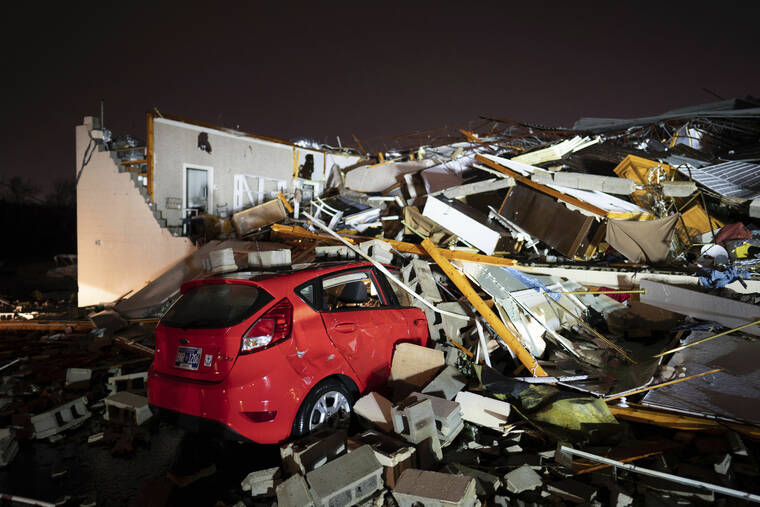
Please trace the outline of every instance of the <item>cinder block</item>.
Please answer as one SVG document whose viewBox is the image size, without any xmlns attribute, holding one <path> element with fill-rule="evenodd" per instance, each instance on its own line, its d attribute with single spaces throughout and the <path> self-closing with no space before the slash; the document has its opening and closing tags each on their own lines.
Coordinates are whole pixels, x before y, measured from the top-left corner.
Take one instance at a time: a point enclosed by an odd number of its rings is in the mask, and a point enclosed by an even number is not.
<svg viewBox="0 0 760 507">
<path fill-rule="evenodd" d="M 87 409 L 87 397 L 81 397 L 47 412 L 33 416 L 30 421 L 34 428 L 34 437 L 38 439 L 47 438 L 51 438 L 60 432 L 79 426 L 92 415 Z"/>
<path fill-rule="evenodd" d="M 92 370 L 84 368 L 68 368 L 66 372 L 66 376 L 65 385 L 68 386 L 75 383 L 84 382 L 89 382 L 92 376 Z"/>
<path fill-rule="evenodd" d="M 333 507 L 340 507 L 354 505 L 371 496 L 377 491 L 383 488 L 383 469 L 370 445 L 365 445 L 353 451 L 331 461 L 319 468 L 310 472 L 306 476 L 315 504 Z"/>
<path fill-rule="evenodd" d="M 323 430 L 306 436 L 298 440 L 282 444 L 280 450 L 283 470 L 289 475 L 297 473 L 305 474 L 321 466 L 344 453 L 346 449 L 346 432 L 342 430 Z"/>
<path fill-rule="evenodd" d="M 319 246 L 315 247 L 315 254 L 316 258 L 338 259 L 345 260 L 355 259 L 357 255 L 356 252 L 346 246 L 341 245 L 339 246 Z"/>
<path fill-rule="evenodd" d="M 235 262 L 233 248 L 226 248 L 224 249 L 216 250 L 209 252 L 208 258 L 210 266 L 210 270 L 215 273 L 221 273 L 225 272 L 236 271 L 238 267 Z"/>
<path fill-rule="evenodd" d="M 391 252 L 391 245 L 385 241 L 374 239 L 369 241 L 363 242 L 358 245 L 362 252 L 379 262 L 385 264 L 390 264 L 393 260 L 393 255 Z"/>
<path fill-rule="evenodd" d="M 126 391 L 136 393 L 142 393 L 146 392 L 147 377 L 148 371 L 131 374 L 109 377 L 106 386 L 111 395 L 117 392 Z"/>
<path fill-rule="evenodd" d="M 524 465 L 506 474 L 504 478 L 507 490 L 514 494 L 518 494 L 524 491 L 534 490 L 542 485 L 542 480 L 540 475 L 527 465 Z"/>
<path fill-rule="evenodd" d="M 309 492 L 307 483 L 302 475 L 298 474 L 292 476 L 283 482 L 276 486 L 277 507 L 314 507 L 314 502 Z"/>
<path fill-rule="evenodd" d="M 392 404 L 389 400 L 378 393 L 371 392 L 356 401 L 353 408 L 354 413 L 362 417 L 384 431 L 389 432 L 393 430 L 393 424 L 391 418 L 391 414 Z"/>
<path fill-rule="evenodd" d="M 104 420 L 126 424 L 132 424 L 139 426 L 152 417 L 152 414 L 148 405 L 148 398 L 124 391 L 109 395 L 105 401 L 106 411 L 104 415 Z"/>
<path fill-rule="evenodd" d="M 432 506 L 459 507 L 473 507 L 479 504 L 476 494 L 476 487 L 475 480 L 471 477 L 414 469 L 409 469 L 403 472 L 393 491 L 393 495 L 400 507 Z"/>
<path fill-rule="evenodd" d="M 241 483 L 241 487 L 243 491 L 249 491 L 253 497 L 264 496 L 273 496 L 275 493 L 275 489 L 279 481 L 280 471 L 280 467 L 275 467 L 256 471 L 249 473 Z"/>
<path fill-rule="evenodd" d="M 288 249 L 281 249 L 277 250 L 263 251 L 248 252 L 248 262 L 249 268 L 266 268 L 287 266 L 291 266 L 291 251 Z"/>
<path fill-rule="evenodd" d="M 415 448 L 405 442 L 374 430 L 369 430 L 359 435 L 351 438 L 348 442 L 349 449 L 357 448 L 363 445 L 370 445 L 375 453 L 375 456 L 384 468 L 383 476 L 386 487 L 393 488 L 398 478 L 405 469 L 415 467 Z"/>
<path fill-rule="evenodd" d="M 480 426 L 484 426 L 490 428 L 501 431 L 508 418 L 510 411 L 510 404 L 505 402 L 466 391 L 462 391 L 457 394 L 455 401 L 460 404 L 462 411 L 464 420 Z"/>
<path fill-rule="evenodd" d="M 430 400 L 435 420 L 438 434 L 442 447 L 451 442 L 459 433 L 463 428 L 464 424 L 461 409 L 458 403 L 435 396 L 414 392 L 408 397 L 417 400 L 423 400 L 425 399 Z"/>
<path fill-rule="evenodd" d="M 424 468 L 428 468 L 442 459 L 442 453 L 431 402 L 427 399 L 419 401 L 410 397 L 393 407 L 391 414 L 395 432 L 411 443 L 416 445 L 419 465 Z"/>
<path fill-rule="evenodd" d="M 410 343 L 400 343 L 396 347 L 392 360 L 390 378 L 394 388 L 395 399 L 403 398 L 411 392 L 420 389 L 432 379 L 445 364 L 445 359 L 442 351 L 429 348 Z"/>
<path fill-rule="evenodd" d="M 422 389 L 422 393 L 442 397 L 448 400 L 453 400 L 456 396 L 467 384 L 467 379 L 461 374 L 457 368 L 451 365 L 447 365 L 437 376 Z"/>
</svg>

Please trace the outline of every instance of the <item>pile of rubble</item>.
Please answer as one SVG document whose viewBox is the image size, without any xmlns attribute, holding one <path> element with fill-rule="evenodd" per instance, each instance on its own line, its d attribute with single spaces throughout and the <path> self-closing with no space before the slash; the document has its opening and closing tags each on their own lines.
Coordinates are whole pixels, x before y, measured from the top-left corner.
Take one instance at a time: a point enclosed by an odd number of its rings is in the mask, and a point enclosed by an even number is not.
<svg viewBox="0 0 760 507">
<path fill-rule="evenodd" d="M 635 120 L 581 119 L 573 129 L 555 129 L 485 118 L 474 129 L 395 139 L 375 156 L 345 170 L 334 166 L 329 190 L 306 201 L 299 191 L 233 214 L 231 218 L 202 217 L 203 243 L 194 254 L 106 312 L 108 320 L 121 320 L 120 332 L 160 316 L 176 297 L 182 281 L 234 272 L 255 274 L 303 267 L 324 260 L 367 259 L 394 281 L 401 303 L 421 308 L 427 316 L 432 348 L 401 343 L 394 353 L 389 384 L 356 400 L 352 425 L 334 420 L 319 433 L 281 445 L 281 466 L 254 471 L 241 483 L 245 504 L 312 505 L 410 505 L 679 504 L 734 498 L 758 502 L 757 465 L 752 442 L 760 437 L 760 413 L 755 409 L 760 377 L 750 358 L 758 352 L 760 331 L 760 230 L 753 223 L 760 215 L 760 115 L 754 98 Z M 65 417 L 41 410 L 30 418 L 37 438 L 52 436 L 90 414 L 84 397 L 55 408 Z M 123 420 L 127 412 L 137 425 L 147 416 L 134 393 L 118 392 L 105 398 L 105 414 Z M 113 341 L 149 356 L 151 338 L 129 333 Z M 70 370 L 72 385 L 90 379 L 86 371 Z M 398 278 L 385 269 L 388 264 L 401 268 Z"/>
</svg>

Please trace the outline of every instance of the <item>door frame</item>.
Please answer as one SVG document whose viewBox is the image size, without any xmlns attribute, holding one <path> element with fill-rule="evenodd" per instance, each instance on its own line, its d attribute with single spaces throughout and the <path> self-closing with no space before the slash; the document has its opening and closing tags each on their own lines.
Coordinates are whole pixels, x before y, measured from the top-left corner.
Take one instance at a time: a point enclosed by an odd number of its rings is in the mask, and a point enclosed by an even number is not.
<svg viewBox="0 0 760 507">
<path fill-rule="evenodd" d="M 182 176 L 182 218 L 186 218 L 187 208 L 187 169 L 198 169 L 207 171 L 208 179 L 208 209 L 205 211 L 210 214 L 215 214 L 213 193 L 214 188 L 213 167 L 190 163 L 183 163 Z"/>
</svg>

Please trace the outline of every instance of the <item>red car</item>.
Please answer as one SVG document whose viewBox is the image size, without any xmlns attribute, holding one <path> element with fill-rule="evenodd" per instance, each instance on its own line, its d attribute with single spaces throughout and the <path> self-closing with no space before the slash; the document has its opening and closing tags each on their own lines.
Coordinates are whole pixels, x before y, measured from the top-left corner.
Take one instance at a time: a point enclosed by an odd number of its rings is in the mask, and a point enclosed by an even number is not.
<svg viewBox="0 0 760 507">
<path fill-rule="evenodd" d="M 337 412 L 349 413 L 353 402 L 359 394 L 376 388 L 388 379 L 394 349 L 397 343 L 408 342 L 427 345 L 428 329 L 424 313 L 418 308 L 410 307 L 407 295 L 368 262 L 318 267 L 248 279 L 220 278 L 198 280 L 182 284 L 181 296 L 162 318 L 156 330 L 156 354 L 148 376 L 149 403 L 164 415 L 174 416 L 201 429 L 221 424 L 235 436 L 261 443 L 277 443 L 292 435 L 306 434 Z"/>
</svg>

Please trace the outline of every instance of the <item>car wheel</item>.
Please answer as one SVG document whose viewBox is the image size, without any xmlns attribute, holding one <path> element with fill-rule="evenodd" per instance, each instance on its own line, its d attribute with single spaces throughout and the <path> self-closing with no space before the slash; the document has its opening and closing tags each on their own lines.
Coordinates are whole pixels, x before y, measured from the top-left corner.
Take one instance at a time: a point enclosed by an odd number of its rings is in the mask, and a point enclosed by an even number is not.
<svg viewBox="0 0 760 507">
<path fill-rule="evenodd" d="M 349 418 L 353 401 L 353 397 L 350 392 L 340 381 L 333 379 L 326 379 L 310 391 L 301 405 L 296 416 L 293 427 L 293 434 L 297 436 L 304 435 L 311 432 L 334 415 L 340 418 Z"/>
</svg>

